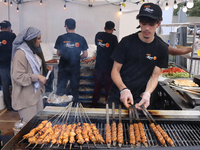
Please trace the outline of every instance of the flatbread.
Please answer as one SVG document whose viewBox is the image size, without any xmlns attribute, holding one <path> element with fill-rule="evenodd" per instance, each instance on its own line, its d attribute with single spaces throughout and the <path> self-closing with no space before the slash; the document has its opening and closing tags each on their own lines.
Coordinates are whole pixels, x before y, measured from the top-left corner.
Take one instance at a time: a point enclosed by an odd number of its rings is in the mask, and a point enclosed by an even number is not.
<svg viewBox="0 0 200 150">
<path fill-rule="evenodd" d="M 197 84 L 191 80 L 180 80 L 176 79 L 178 80 L 174 80 L 175 85 L 181 86 L 192 87 L 198 87 L 198 84 Z"/>
</svg>

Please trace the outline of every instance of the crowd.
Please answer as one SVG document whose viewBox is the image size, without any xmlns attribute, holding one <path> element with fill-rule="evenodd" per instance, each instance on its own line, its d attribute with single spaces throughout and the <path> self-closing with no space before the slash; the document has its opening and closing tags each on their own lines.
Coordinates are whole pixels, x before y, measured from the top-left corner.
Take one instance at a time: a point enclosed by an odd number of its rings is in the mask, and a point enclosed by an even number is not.
<svg viewBox="0 0 200 150">
<path fill-rule="evenodd" d="M 105 95 L 108 105 L 114 101 L 116 105 L 121 104 L 127 108 L 134 103 L 139 110 L 142 104 L 147 108 L 150 103 L 150 97 L 158 83 L 158 77 L 162 68 L 168 68 L 168 54 L 177 55 L 192 52 L 192 48 L 182 49 L 174 48 L 164 42 L 155 32 L 160 25 L 162 20 L 162 10 L 158 5 L 151 3 L 144 3 L 141 7 L 136 19 L 138 19 L 140 25 L 141 31 L 137 32 L 125 37 L 118 43 L 117 36 L 112 33 L 116 30 L 114 22 L 110 21 L 105 22 L 104 32 L 98 32 L 95 37 L 95 42 L 97 49 L 97 53 L 94 74 L 94 82 L 93 107 L 98 107 L 97 102 L 100 96 L 101 87 L 103 82 L 105 83 Z M 45 87 L 47 80 L 45 76 L 49 70 L 53 71 L 53 66 L 47 67 L 44 58 L 40 44 L 42 41 L 42 35 L 39 29 L 32 27 L 26 28 L 16 36 L 11 30 L 11 25 L 9 21 L 4 20 L 0 25 L 1 29 L 0 36 L 0 73 L 5 103 L 8 110 L 14 110 L 18 111 L 21 118 L 27 123 L 38 111 L 43 109 L 42 95 L 45 91 Z M 56 95 L 62 95 L 67 94 L 66 87 L 69 80 L 74 103 L 78 102 L 79 93 L 80 65 L 80 59 L 84 59 L 88 57 L 88 45 L 85 38 L 75 32 L 76 26 L 76 21 L 69 17 L 65 22 L 66 33 L 59 36 L 55 42 L 55 48 L 60 59 L 58 66 L 58 81 Z M 12 99 L 9 92 L 9 87 L 12 82 Z"/>
</svg>

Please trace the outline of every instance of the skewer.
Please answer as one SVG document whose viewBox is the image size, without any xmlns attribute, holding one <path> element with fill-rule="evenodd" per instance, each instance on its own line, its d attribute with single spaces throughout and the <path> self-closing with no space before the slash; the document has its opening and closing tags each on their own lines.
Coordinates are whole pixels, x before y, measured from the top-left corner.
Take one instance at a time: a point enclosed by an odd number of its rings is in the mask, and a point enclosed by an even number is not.
<svg viewBox="0 0 200 150">
<path fill-rule="evenodd" d="M 121 147 L 123 143 L 123 126 L 121 120 L 121 105 L 119 105 L 119 118 L 118 131 L 118 140 L 117 138 L 118 142 L 118 146 Z"/>
<path fill-rule="evenodd" d="M 29 147 L 32 143 L 29 143 L 25 148 L 25 149 Z"/>
<path fill-rule="evenodd" d="M 115 104 L 113 101 L 112 106 L 112 116 L 113 120 L 112 127 L 112 138 L 113 146 L 117 145 L 116 144 L 117 136 L 117 129 L 115 119 Z"/>
<path fill-rule="evenodd" d="M 109 149 L 111 145 L 111 131 L 109 121 L 109 108 L 107 103 L 106 106 L 106 124 L 107 122 L 105 130 L 106 134 L 105 132 L 106 136 L 106 140 L 107 146 Z"/>
<path fill-rule="evenodd" d="M 133 116 L 132 115 L 133 111 L 133 107 L 131 105 L 129 108 L 129 119 L 130 123 L 129 128 L 129 136 L 130 142 L 129 143 L 131 144 L 131 148 L 134 148 L 135 142 L 135 138 L 133 126 Z"/>
</svg>

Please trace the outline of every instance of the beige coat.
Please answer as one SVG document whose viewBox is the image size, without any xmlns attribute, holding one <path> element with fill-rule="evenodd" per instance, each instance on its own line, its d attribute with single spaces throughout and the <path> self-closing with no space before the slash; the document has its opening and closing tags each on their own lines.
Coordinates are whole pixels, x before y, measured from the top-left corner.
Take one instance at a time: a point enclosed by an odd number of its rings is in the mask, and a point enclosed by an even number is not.
<svg viewBox="0 0 200 150">
<path fill-rule="evenodd" d="M 26 108 L 31 106 L 36 105 L 36 104 L 40 98 L 41 94 L 43 93 L 45 89 L 44 84 L 43 85 L 40 81 L 40 86 L 36 93 L 34 91 L 34 85 L 33 83 L 38 81 L 38 76 L 37 74 L 33 74 L 33 72 L 29 63 L 28 64 L 28 60 L 26 59 L 24 51 L 20 50 L 17 50 L 13 59 L 13 61 L 11 65 L 11 70 L 12 90 L 12 105 L 13 109 L 18 110 Z M 40 70 L 40 74 L 42 74 L 42 66 Z"/>
</svg>

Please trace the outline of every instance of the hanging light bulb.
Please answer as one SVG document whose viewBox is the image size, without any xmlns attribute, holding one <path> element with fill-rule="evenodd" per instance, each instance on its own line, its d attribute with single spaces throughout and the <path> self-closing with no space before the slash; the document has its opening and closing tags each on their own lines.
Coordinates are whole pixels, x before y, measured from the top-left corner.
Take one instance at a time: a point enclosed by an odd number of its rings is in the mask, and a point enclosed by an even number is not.
<svg viewBox="0 0 200 150">
<path fill-rule="evenodd" d="M 175 9 L 179 8 L 178 7 L 176 0 L 174 0 L 174 4 L 173 8 Z"/>
<path fill-rule="evenodd" d="M 187 6 L 189 9 L 193 7 L 194 5 L 193 0 L 189 0 L 187 3 Z"/>
<path fill-rule="evenodd" d="M 12 8 L 12 0 L 10 1 L 10 5 Z"/>
<path fill-rule="evenodd" d="M 40 0 L 40 5 L 42 5 L 42 0 Z"/>
<path fill-rule="evenodd" d="M 187 8 L 186 3 L 185 1 L 183 8 L 182 9 L 183 12 L 187 12 Z"/>
<path fill-rule="evenodd" d="M 166 2 L 165 10 L 168 10 L 169 9 L 168 2 Z"/>
<path fill-rule="evenodd" d="M 64 5 L 64 11 L 66 8 L 66 2 Z"/>
<path fill-rule="evenodd" d="M 120 16 L 122 13 L 121 9 L 120 7 L 119 14 Z"/>
<path fill-rule="evenodd" d="M 8 1 L 4 0 L 4 5 L 8 4 L 7 3 L 7 2 Z"/>
<path fill-rule="evenodd" d="M 17 12 L 19 12 L 19 8 L 17 4 Z"/>
</svg>

